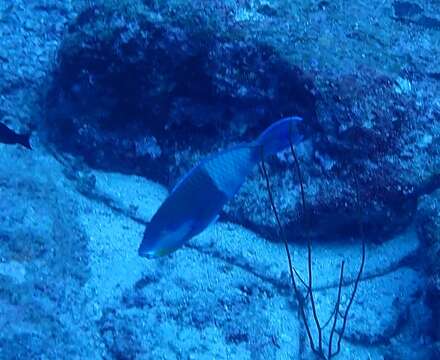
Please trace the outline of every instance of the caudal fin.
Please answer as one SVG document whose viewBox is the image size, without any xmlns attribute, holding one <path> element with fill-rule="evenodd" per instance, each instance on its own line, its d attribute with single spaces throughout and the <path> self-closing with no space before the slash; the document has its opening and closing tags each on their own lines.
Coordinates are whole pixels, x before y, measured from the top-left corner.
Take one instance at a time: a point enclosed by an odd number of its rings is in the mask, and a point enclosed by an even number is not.
<svg viewBox="0 0 440 360">
<path fill-rule="evenodd" d="M 262 146 L 264 157 L 266 157 L 277 153 L 289 147 L 290 141 L 294 145 L 299 143 L 303 138 L 303 136 L 298 125 L 303 119 L 300 117 L 295 116 L 284 118 L 272 124 L 258 137 L 255 143 L 259 146 Z"/>
</svg>

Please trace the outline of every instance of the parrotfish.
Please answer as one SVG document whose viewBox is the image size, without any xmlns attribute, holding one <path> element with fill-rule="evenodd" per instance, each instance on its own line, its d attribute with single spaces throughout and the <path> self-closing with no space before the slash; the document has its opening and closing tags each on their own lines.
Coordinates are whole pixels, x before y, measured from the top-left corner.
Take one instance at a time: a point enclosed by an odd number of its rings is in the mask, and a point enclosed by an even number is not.
<svg viewBox="0 0 440 360">
<path fill-rule="evenodd" d="M 290 143 L 297 145 L 303 137 L 299 124 L 303 120 L 299 117 L 288 117 L 275 122 L 264 131 L 255 141 L 239 145 L 210 156 L 203 160 L 180 179 L 147 225 L 138 252 L 141 257 L 154 258 L 169 254 L 179 248 L 190 239 L 199 234 L 212 223 L 216 221 L 224 205 L 234 196 L 258 162 L 266 157 L 277 153 L 288 147 Z"/>
<path fill-rule="evenodd" d="M 8 127 L 4 124 L 0 122 L 0 143 L 9 144 L 19 144 L 29 149 L 32 149 L 30 143 L 30 134 L 19 134 L 15 132 Z"/>
</svg>

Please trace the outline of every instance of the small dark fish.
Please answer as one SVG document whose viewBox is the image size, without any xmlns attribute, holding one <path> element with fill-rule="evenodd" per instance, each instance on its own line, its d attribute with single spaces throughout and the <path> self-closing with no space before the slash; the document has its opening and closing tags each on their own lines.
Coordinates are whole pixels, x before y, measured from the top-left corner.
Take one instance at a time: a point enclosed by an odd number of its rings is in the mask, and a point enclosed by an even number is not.
<svg viewBox="0 0 440 360">
<path fill-rule="evenodd" d="M 30 143 L 30 134 L 19 134 L 15 132 L 9 128 L 4 124 L 0 122 L 0 143 L 9 144 L 19 144 L 31 150 L 32 149 Z"/>
<path fill-rule="evenodd" d="M 146 227 L 141 245 L 138 251 L 139 255 L 148 258 L 153 258 L 169 254 L 179 248 L 187 241 L 200 233 L 212 223 L 216 221 L 225 203 L 233 197 L 255 166 L 262 158 L 275 154 L 289 146 L 290 142 L 297 145 L 303 138 L 303 134 L 300 128 L 301 117 L 289 117 L 281 120 L 273 124 L 260 135 L 255 141 L 230 148 L 207 158 L 187 173 L 178 183 L 154 215 L 150 223 Z"/>
</svg>

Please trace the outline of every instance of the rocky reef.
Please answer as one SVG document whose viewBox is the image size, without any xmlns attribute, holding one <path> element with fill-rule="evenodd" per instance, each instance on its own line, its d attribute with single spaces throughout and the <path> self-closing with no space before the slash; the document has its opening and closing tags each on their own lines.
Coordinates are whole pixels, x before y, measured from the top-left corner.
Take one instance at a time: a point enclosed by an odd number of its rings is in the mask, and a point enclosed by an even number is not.
<svg viewBox="0 0 440 360">
<path fill-rule="evenodd" d="M 440 262 L 439 258 L 440 250 L 440 191 L 436 190 L 433 194 L 422 197 L 419 202 L 417 216 L 417 227 L 419 236 L 423 243 L 423 251 L 425 254 L 424 270 L 428 273 L 429 278 L 427 286 L 428 300 L 434 313 L 435 324 L 439 324 L 440 316 Z M 440 340 L 440 327 L 434 324 L 433 333 L 438 342 Z"/>
<path fill-rule="evenodd" d="M 48 123 L 55 125 L 49 136 L 62 148 L 84 156 L 85 160 L 96 167 L 139 173 L 163 182 L 167 181 L 169 169 L 178 165 L 180 154 L 189 152 L 192 158 L 196 152 L 207 153 L 233 141 L 252 138 L 256 132 L 283 114 L 297 113 L 309 117 L 314 116 L 314 98 L 307 86 L 308 82 L 301 71 L 276 55 L 275 49 L 269 45 L 247 42 L 242 36 L 232 39 L 206 24 L 207 18 L 201 17 L 199 25 L 186 21 L 187 15 L 181 18 L 155 11 L 139 2 L 125 2 L 105 3 L 87 8 L 70 24 L 59 51 L 59 64 L 49 96 Z M 67 139 L 63 136 L 66 132 L 72 135 Z M 207 137 L 201 134 L 212 134 Z"/>
<path fill-rule="evenodd" d="M 312 237 L 314 288 L 319 318 L 325 323 L 334 309 L 341 261 L 346 262 L 340 307 L 345 310 L 360 262 L 359 224 L 363 226 L 367 241 L 367 261 L 342 342 L 341 359 L 435 359 L 439 357 L 439 251 L 440 123 L 440 68 L 437 60 L 440 43 L 440 4 L 432 2 L 381 0 L 347 2 L 239 0 L 93 1 L 21 0 L 0 3 L 0 120 L 17 130 L 32 131 L 33 152 L 0 143 L 0 358 L 175 359 L 310 359 L 309 346 L 291 290 L 286 260 L 263 180 L 257 169 L 222 214 L 220 221 L 172 256 L 149 262 L 136 255 L 144 227 L 177 179 L 205 155 L 244 141 L 252 141 L 270 122 L 292 114 L 303 116 L 308 136 L 297 149 L 305 184 L 309 223 L 304 225 L 298 181 L 289 151 L 267 161 L 275 199 L 290 241 L 295 267 L 305 279 L 307 272 L 307 248 L 301 240 Z"/>
<path fill-rule="evenodd" d="M 281 1 L 274 6 L 231 2 L 213 2 L 206 6 L 201 3 L 170 2 L 168 6 L 131 1 L 96 3 L 84 9 L 69 25 L 58 54 L 58 65 L 48 92 L 46 121 L 49 128 L 48 139 L 62 150 L 84 158 L 91 166 L 146 176 L 170 186 L 202 156 L 239 142 L 250 141 L 271 122 L 285 115 L 297 114 L 305 118 L 309 128 L 309 140 L 299 150 L 306 182 L 307 202 L 313 217 L 313 233 L 317 236 L 350 236 L 358 225 L 360 211 L 369 237 L 376 242 L 402 229 L 410 223 L 416 209 L 417 198 L 439 185 L 439 144 L 436 136 L 440 115 L 438 101 L 430 95 L 439 87 L 438 81 L 420 70 L 430 49 L 421 54 L 411 53 L 412 62 L 392 58 L 393 53 L 401 50 L 388 45 L 397 36 L 406 36 L 408 29 L 393 17 L 402 14 L 401 5 L 396 5 L 382 21 L 393 29 L 391 33 L 350 30 L 350 23 L 340 25 L 340 31 L 346 29 L 345 55 L 337 53 L 325 63 L 318 57 L 326 52 L 326 47 L 316 49 L 316 42 L 335 37 L 311 26 L 309 44 L 294 29 L 306 15 L 313 26 L 323 16 L 335 21 L 332 17 L 354 9 L 337 9 L 330 5 L 300 8 Z M 256 172 L 232 205 L 225 210 L 224 217 L 247 226 L 273 239 L 277 237 L 275 223 L 263 192 L 254 190 L 264 185 Z M 282 156 L 271 162 L 271 177 L 280 190 L 275 194 L 291 239 L 301 237 L 302 220 L 298 215 L 299 186 L 296 179 L 288 169 L 293 168 L 291 159 Z M 355 177 L 359 180 L 361 205 L 355 203 Z M 317 58 L 303 64 L 315 50 Z M 376 55 L 379 51 L 391 53 L 381 58 Z M 289 27 L 281 21 L 292 16 Z M 366 23 L 357 23 L 358 28 L 366 27 Z"/>
</svg>

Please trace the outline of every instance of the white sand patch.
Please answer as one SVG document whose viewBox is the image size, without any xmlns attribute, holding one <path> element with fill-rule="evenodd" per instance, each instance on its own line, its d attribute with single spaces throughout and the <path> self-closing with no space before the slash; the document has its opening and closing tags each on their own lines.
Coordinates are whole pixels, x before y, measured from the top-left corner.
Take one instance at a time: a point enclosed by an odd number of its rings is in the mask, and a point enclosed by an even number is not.
<svg viewBox="0 0 440 360">
<path fill-rule="evenodd" d="M 240 226 L 229 223 L 216 223 L 209 227 L 186 246 L 169 256 L 156 260 L 147 260 L 138 256 L 137 252 L 145 226 L 133 220 L 123 211 L 132 207 L 138 208 L 137 216 L 147 220 L 153 215 L 168 193 L 163 187 L 138 177 L 95 172 L 98 191 L 112 200 L 119 210 L 113 210 L 102 202 L 84 199 L 84 210 L 79 219 L 90 239 L 89 244 L 91 275 L 86 288 L 93 300 L 91 315 L 97 319 L 101 316 L 103 308 L 120 299 L 123 292 L 131 289 L 141 279 L 149 274 L 156 274 L 156 281 L 160 281 L 157 291 L 161 291 L 165 307 L 186 299 L 196 290 L 203 294 L 212 291 L 224 294 L 234 291 L 255 276 L 265 282 L 271 283 L 277 287 L 290 287 L 285 249 L 282 243 L 273 243 Z M 415 254 L 420 246 L 415 232 L 411 229 L 405 233 L 379 245 L 367 244 L 367 253 L 364 277 L 373 278 L 362 283 L 352 311 L 352 318 L 359 319 L 363 311 L 363 303 L 373 288 L 379 294 L 391 299 L 384 291 L 387 287 L 387 281 L 395 282 L 394 275 L 404 259 Z M 313 243 L 313 273 L 319 314 L 321 319 L 327 318 L 327 310 L 333 306 L 334 291 L 321 290 L 337 286 L 341 260 L 346 260 L 345 279 L 354 279 L 357 273 L 361 256 L 361 243 L 358 239 L 342 243 L 332 242 Z M 271 303 L 271 312 L 278 312 L 276 317 L 283 318 L 283 323 L 292 326 L 282 333 L 290 334 L 288 339 L 279 338 L 280 354 L 299 353 L 298 332 L 301 325 L 296 317 L 291 320 L 291 310 L 276 303 L 274 298 Z M 307 250 L 305 245 L 289 244 L 295 266 L 306 280 Z M 356 348 L 357 358 L 362 358 L 373 351 L 350 345 L 350 349 Z M 366 332 L 362 329 L 349 326 L 346 334 L 361 336 Z M 387 328 L 393 329 L 400 313 L 397 309 Z M 343 304 L 347 299 L 347 287 L 344 291 Z M 417 274 L 411 270 L 412 278 L 417 278 Z M 404 275 L 401 286 L 405 286 Z"/>
<path fill-rule="evenodd" d="M 115 173 L 109 173 L 97 171 L 92 171 L 96 178 L 96 190 L 105 194 L 120 204 L 123 208 L 131 210 L 138 216 L 146 221 L 150 219 L 169 192 L 163 186 L 138 176 L 131 176 Z"/>
<path fill-rule="evenodd" d="M 21 263 L 16 261 L 11 261 L 7 263 L 0 263 L 0 275 L 6 276 L 12 279 L 15 283 L 20 284 L 24 282 L 26 274 L 26 270 L 25 266 Z"/>
<path fill-rule="evenodd" d="M 84 214 L 80 217 L 90 238 L 90 249 L 96 286 L 104 292 L 103 298 L 110 296 L 117 296 L 121 289 L 134 284 L 146 267 L 157 263 L 140 258 L 136 253 L 142 237 L 144 227 L 125 216 L 114 212 L 103 204 L 95 203 L 92 214 Z M 203 233 L 189 242 L 189 247 L 220 259 L 233 265 L 241 267 L 263 278 L 276 283 L 290 284 L 286 255 L 283 243 L 273 243 L 238 225 L 227 223 L 216 223 L 207 228 Z M 162 186 L 137 176 L 98 172 L 94 172 L 98 190 L 118 203 L 122 204 L 122 208 L 134 207 L 138 209 L 138 215 L 147 221 L 152 216 L 168 193 Z M 314 287 L 319 289 L 337 285 L 340 263 L 345 260 L 345 279 L 355 279 L 361 259 L 361 244 L 358 239 L 354 241 L 313 243 L 313 263 Z M 366 261 L 364 272 L 364 277 L 378 276 L 396 268 L 403 259 L 414 254 L 420 246 L 415 231 L 411 230 L 379 245 L 367 244 Z M 289 244 L 295 266 L 305 280 L 307 277 L 307 249 L 305 245 Z"/>
<path fill-rule="evenodd" d="M 102 203 L 84 198 L 84 212 L 79 215 L 79 220 L 90 240 L 88 246 L 90 259 L 91 277 L 87 284 L 87 288 L 94 300 L 95 306 L 100 308 L 113 299 L 119 298 L 124 290 L 131 288 L 142 277 L 142 273 L 157 264 L 138 256 L 137 251 L 143 235 L 144 226 L 134 221 L 120 212 L 114 211 Z M 95 171 L 97 190 L 116 201 L 122 204 L 124 209 L 134 205 L 139 210 L 138 215 L 142 215 L 146 221 L 152 216 L 166 195 L 166 190 L 157 184 L 139 177 Z"/>
<path fill-rule="evenodd" d="M 192 246 L 199 250 L 246 268 L 262 277 L 277 281 L 281 280 L 290 283 L 286 253 L 282 243 L 273 243 L 238 225 L 225 223 L 216 223 L 190 242 Z M 361 243 L 359 239 L 351 242 L 312 243 L 312 265 L 314 277 L 314 286 L 318 288 L 336 286 L 338 281 L 339 271 L 342 260 L 345 260 L 345 279 L 355 279 L 359 268 L 361 257 Z M 402 260 L 416 253 L 420 245 L 417 236 L 411 228 L 405 233 L 399 235 L 380 245 L 366 244 L 366 260 L 363 278 L 381 275 L 397 267 Z M 293 259 L 294 266 L 302 275 L 303 279 L 307 279 L 307 249 L 306 245 L 290 244 L 289 246 Z"/>
</svg>

